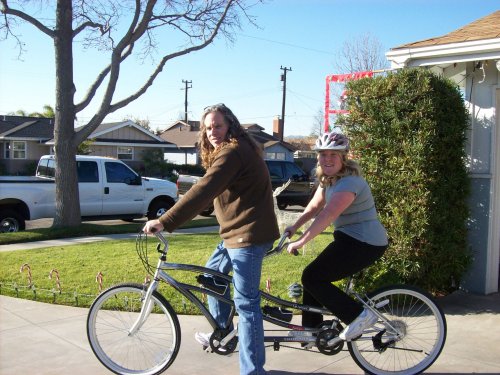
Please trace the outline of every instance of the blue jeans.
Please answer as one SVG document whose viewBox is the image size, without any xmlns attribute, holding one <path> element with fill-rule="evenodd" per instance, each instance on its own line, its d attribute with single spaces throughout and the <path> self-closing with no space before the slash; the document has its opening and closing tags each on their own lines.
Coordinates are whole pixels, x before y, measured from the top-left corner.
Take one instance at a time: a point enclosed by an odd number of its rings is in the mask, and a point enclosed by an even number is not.
<svg viewBox="0 0 500 375">
<path fill-rule="evenodd" d="M 240 375 L 262 375 L 266 373 L 263 367 L 265 362 L 264 333 L 262 315 L 260 304 L 260 293 L 259 289 L 261 276 L 262 261 L 266 251 L 272 246 L 272 242 L 241 248 L 226 249 L 221 241 L 207 262 L 206 267 L 227 274 L 233 270 L 234 299 L 236 310 L 239 316 L 238 329 L 239 351 Z M 230 306 L 209 296 L 208 301 L 210 312 L 221 326 L 225 326 L 230 312 Z M 229 287 L 225 294 L 226 298 L 230 298 Z"/>
</svg>

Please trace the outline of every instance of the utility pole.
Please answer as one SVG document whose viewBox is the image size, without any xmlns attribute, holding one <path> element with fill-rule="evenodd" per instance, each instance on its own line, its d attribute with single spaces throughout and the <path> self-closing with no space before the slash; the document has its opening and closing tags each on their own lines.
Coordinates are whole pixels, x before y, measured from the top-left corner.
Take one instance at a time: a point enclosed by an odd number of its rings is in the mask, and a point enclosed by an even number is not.
<svg viewBox="0 0 500 375">
<path fill-rule="evenodd" d="M 185 90 L 185 100 L 184 105 L 185 103 L 185 118 L 184 120 L 187 125 L 188 123 L 188 114 L 187 107 L 188 99 L 187 101 L 188 93 L 188 89 L 192 88 L 192 84 L 191 86 L 192 81 L 183 80 L 181 81 L 185 84 L 185 88 L 180 90 Z"/>
<path fill-rule="evenodd" d="M 289 68 L 281 66 L 280 69 L 283 70 L 283 74 L 281 74 L 281 80 L 283 83 L 283 89 L 282 106 L 282 110 L 281 119 L 279 124 L 280 132 L 279 130 L 280 137 L 280 141 L 283 141 L 284 133 L 285 113 L 286 92 L 286 81 L 287 71 L 292 71 L 292 68 Z"/>
</svg>

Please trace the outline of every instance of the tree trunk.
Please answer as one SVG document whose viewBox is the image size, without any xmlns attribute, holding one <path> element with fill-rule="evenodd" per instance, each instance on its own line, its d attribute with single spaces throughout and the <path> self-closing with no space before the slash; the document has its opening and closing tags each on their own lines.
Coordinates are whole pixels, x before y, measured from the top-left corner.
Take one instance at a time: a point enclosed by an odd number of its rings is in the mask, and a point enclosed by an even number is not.
<svg viewBox="0 0 500 375">
<path fill-rule="evenodd" d="M 76 147 L 74 139 L 74 124 L 75 114 L 74 97 L 75 89 L 73 79 L 72 43 L 73 39 L 72 20 L 72 0 L 57 0 L 56 25 L 54 41 L 56 74 L 56 100 L 54 133 L 56 166 L 55 173 L 56 195 L 56 210 L 53 227 L 60 227 L 77 226 L 81 224 L 81 220 L 78 185 L 76 169 Z"/>
</svg>

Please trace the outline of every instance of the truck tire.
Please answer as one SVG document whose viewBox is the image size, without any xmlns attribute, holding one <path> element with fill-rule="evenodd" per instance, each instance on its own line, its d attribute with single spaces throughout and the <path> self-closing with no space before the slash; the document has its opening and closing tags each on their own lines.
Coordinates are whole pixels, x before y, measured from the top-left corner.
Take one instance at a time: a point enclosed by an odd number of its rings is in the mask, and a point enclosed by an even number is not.
<svg viewBox="0 0 500 375">
<path fill-rule="evenodd" d="M 212 214 L 214 210 L 214 209 L 213 205 L 210 206 L 205 209 L 205 210 L 200 213 L 200 215 L 206 217 L 210 217 Z"/>
<path fill-rule="evenodd" d="M 23 217 L 15 211 L 10 209 L 2 210 L 0 214 L 0 233 L 15 232 L 25 230 L 25 221 Z"/>
<path fill-rule="evenodd" d="M 152 202 L 149 208 L 147 216 L 148 220 L 158 219 L 158 218 L 171 208 L 174 204 L 173 199 L 172 201 L 164 200 L 159 200 Z"/>
</svg>

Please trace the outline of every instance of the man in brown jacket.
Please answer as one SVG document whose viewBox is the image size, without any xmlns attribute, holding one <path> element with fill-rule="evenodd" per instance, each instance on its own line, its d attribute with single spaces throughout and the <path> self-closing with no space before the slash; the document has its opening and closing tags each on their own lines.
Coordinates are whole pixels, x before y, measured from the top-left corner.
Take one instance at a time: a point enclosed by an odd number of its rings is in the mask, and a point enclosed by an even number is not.
<svg viewBox="0 0 500 375">
<path fill-rule="evenodd" d="M 213 201 L 222 240 L 206 264 L 207 267 L 226 274 L 233 270 L 234 301 L 239 317 L 238 328 L 240 371 L 241 375 L 265 374 L 264 366 L 265 360 L 264 337 L 259 288 L 261 275 L 262 261 L 265 253 L 279 236 L 279 231 L 273 207 L 272 189 L 269 174 L 259 147 L 242 127 L 230 109 L 221 103 L 206 108 L 202 116 L 200 134 L 200 152 L 203 165 L 207 171 L 204 177 L 185 194 L 183 198 L 167 212 L 157 220 L 148 221 L 143 229 L 147 233 L 164 229 L 170 232 L 202 211 Z M 209 296 L 208 300 L 211 313 L 221 329 L 232 330 L 232 322 L 226 327 L 231 306 Z M 196 339 L 205 346 L 210 346 L 210 334 L 196 333 Z M 230 299 L 230 290 L 226 288 L 225 297 Z"/>
</svg>

